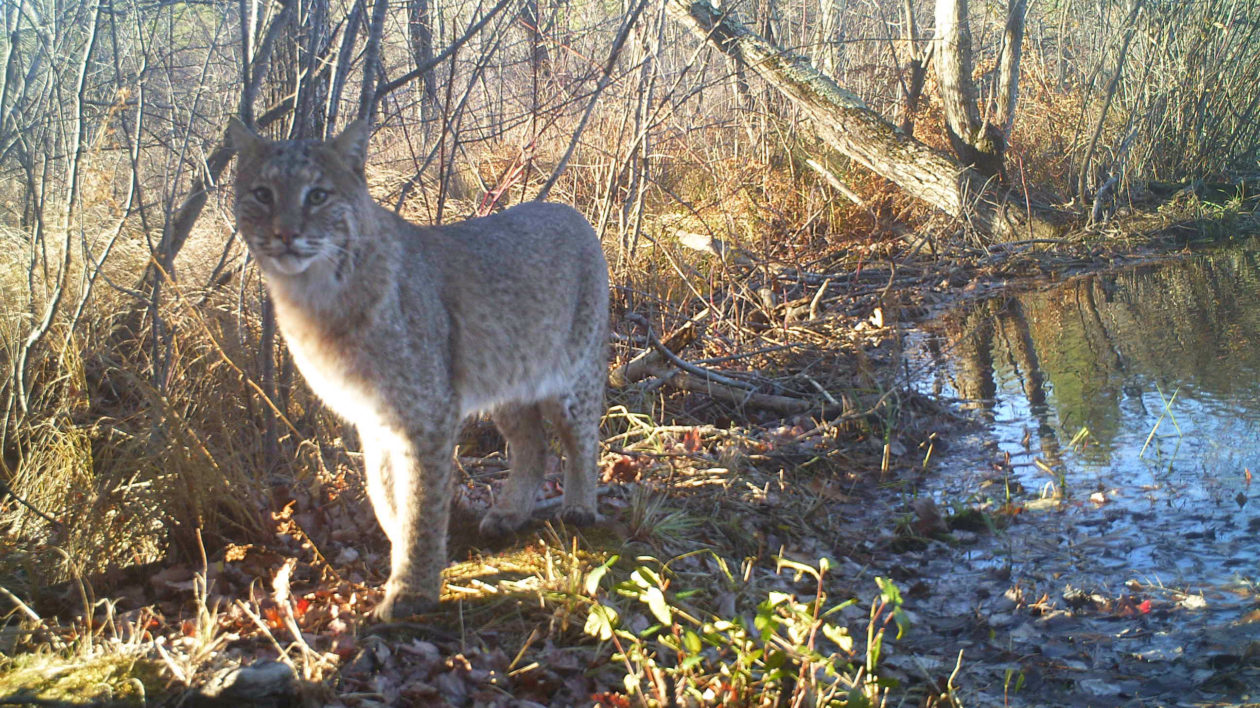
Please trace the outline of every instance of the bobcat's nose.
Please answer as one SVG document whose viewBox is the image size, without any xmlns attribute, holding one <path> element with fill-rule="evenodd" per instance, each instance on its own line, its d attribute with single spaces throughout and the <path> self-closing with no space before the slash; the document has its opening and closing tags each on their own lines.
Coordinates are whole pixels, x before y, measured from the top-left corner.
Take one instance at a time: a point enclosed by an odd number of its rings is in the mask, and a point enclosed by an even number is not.
<svg viewBox="0 0 1260 708">
<path fill-rule="evenodd" d="M 275 232 L 275 236 L 287 247 L 292 246 L 295 240 L 300 235 L 296 230 L 288 229 L 280 229 Z"/>
</svg>

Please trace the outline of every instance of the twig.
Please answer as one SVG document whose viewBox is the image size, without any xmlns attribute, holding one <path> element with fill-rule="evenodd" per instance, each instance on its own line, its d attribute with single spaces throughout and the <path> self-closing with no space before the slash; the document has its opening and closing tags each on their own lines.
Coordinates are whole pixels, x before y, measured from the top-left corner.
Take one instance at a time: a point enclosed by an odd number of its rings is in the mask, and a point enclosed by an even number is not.
<svg viewBox="0 0 1260 708">
<path fill-rule="evenodd" d="M 257 613 L 253 612 L 247 604 L 241 600 L 237 600 L 236 603 L 240 610 L 248 616 L 261 631 L 271 644 L 276 651 L 279 657 L 281 662 L 286 664 L 292 669 L 296 669 L 291 658 L 288 653 L 279 643 L 264 621 Z"/>
<path fill-rule="evenodd" d="M 658 365 L 663 356 L 658 348 L 650 346 L 623 366 L 613 370 L 610 375 L 610 384 L 616 389 L 652 375 L 651 368 Z M 699 335 L 699 325 L 709 317 L 710 310 L 705 308 L 668 336 L 663 342 L 663 346 L 673 352 L 679 352 L 694 341 Z M 649 332 L 649 344 L 655 336 L 643 318 L 632 313 L 625 319 L 643 324 Z"/>
<path fill-rule="evenodd" d="M 810 302 L 808 313 L 811 320 L 816 318 L 817 314 L 817 309 L 829 286 L 832 281 L 832 277 L 827 277 L 823 282 L 819 289 Z"/>
<path fill-rule="evenodd" d="M 695 363 L 699 365 L 722 363 L 772 353 L 800 348 L 805 345 L 798 343 L 788 342 L 784 344 L 766 347 L 750 351 L 698 360 Z"/>
<path fill-rule="evenodd" d="M 817 408 L 823 408 L 824 415 L 827 411 L 820 404 L 804 399 L 771 394 L 758 393 L 744 388 L 735 388 L 711 379 L 701 379 L 686 372 L 666 368 L 660 365 L 652 372 L 677 388 L 705 394 L 711 398 L 744 407 L 771 411 L 785 416 L 802 413 Z"/>
<path fill-rule="evenodd" d="M 651 345 L 668 361 L 679 369 L 689 373 L 726 386 L 747 390 L 752 390 L 752 386 L 744 382 L 738 381 L 718 373 L 690 363 L 684 360 L 664 345 L 649 327 L 648 335 Z"/>
<path fill-rule="evenodd" d="M 855 192 L 841 181 L 837 175 L 824 165 L 813 159 L 807 159 L 806 164 L 821 176 L 830 186 L 852 202 L 855 205 L 866 208 L 867 206 L 863 199 Z"/>
<path fill-rule="evenodd" d="M 29 618 L 37 623 L 43 621 L 39 615 L 19 598 L 5 587 L 0 586 L 0 593 L 6 597 L 20 610 Z M 4 703 L 6 699 L 0 699 L 0 703 Z"/>
</svg>

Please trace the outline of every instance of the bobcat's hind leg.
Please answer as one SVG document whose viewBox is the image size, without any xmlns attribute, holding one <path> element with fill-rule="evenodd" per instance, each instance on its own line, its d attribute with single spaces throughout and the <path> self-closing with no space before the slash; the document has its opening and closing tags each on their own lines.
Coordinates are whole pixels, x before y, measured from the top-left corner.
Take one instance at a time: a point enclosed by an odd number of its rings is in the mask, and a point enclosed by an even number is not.
<svg viewBox="0 0 1260 708">
<path fill-rule="evenodd" d="M 480 523 L 480 533 L 490 536 L 506 534 L 514 531 L 528 522 L 535 506 L 535 499 L 544 475 L 546 448 L 546 436 L 539 407 L 535 404 L 519 405 L 514 404 L 501 407 L 492 414 L 493 421 L 507 442 L 510 471 L 508 479 L 499 491 L 493 506 Z"/>
<path fill-rule="evenodd" d="M 603 410 L 603 383 L 601 379 L 598 384 L 579 388 L 548 403 L 545 409 L 565 449 L 566 457 L 564 468 L 564 495 L 560 516 L 563 521 L 577 525 L 588 525 L 600 520 L 597 508 L 598 459 L 600 438 L 599 423 Z"/>
</svg>

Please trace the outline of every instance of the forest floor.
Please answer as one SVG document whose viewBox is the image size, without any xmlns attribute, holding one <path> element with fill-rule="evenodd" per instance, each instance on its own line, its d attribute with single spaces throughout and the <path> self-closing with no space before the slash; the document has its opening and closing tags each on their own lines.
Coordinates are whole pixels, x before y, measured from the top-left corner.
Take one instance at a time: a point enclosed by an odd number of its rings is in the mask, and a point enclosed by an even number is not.
<svg viewBox="0 0 1260 708">
<path fill-rule="evenodd" d="M 801 269 L 750 267 L 726 301 L 697 302 L 663 333 L 650 333 L 631 292 L 614 299 L 615 361 L 601 468 L 603 524 L 575 530 L 544 519 L 560 490 L 549 480 L 539 522 L 510 539 L 484 545 L 474 528 L 506 466 L 490 425 L 473 423 L 457 455 L 462 474 L 451 531 L 452 558 L 440 611 L 406 622 L 379 624 L 369 618 L 388 564 L 388 547 L 357 481 L 359 460 L 334 442 L 321 443 L 322 472 L 272 489 L 273 540 L 214 551 L 200 564 L 140 568 L 49 589 L 37 610 L 23 604 L 0 631 L 0 647 L 11 660 L 0 679 L 0 705 L 642 705 L 646 704 L 809 705 L 1225 705 L 1260 701 L 1260 633 L 1241 645 L 1198 647 L 1195 655 L 1162 662 L 1116 646 L 1117 638 L 1159 634 L 1167 624 L 1192 624 L 1193 599 L 1172 589 L 1137 585 L 1119 598 L 1087 593 L 1029 596 L 1000 564 L 954 588 L 950 559 L 996 540 L 1036 536 L 1027 501 L 980 490 L 966 503 L 943 507 L 917 492 L 926 476 L 948 473 L 941 460 L 999 472 L 1003 461 L 974 437 L 979 427 L 959 407 L 915 392 L 907 381 L 904 336 L 915 324 L 960 302 L 1095 271 L 1167 258 L 1219 227 L 1182 221 L 1141 239 L 1100 233 L 1080 241 L 934 249 L 879 244 Z M 1260 625 L 1260 607 L 1254 594 L 1236 601 L 1250 607 L 1250 626 Z M 741 314 L 742 301 L 762 303 Z"/>
</svg>

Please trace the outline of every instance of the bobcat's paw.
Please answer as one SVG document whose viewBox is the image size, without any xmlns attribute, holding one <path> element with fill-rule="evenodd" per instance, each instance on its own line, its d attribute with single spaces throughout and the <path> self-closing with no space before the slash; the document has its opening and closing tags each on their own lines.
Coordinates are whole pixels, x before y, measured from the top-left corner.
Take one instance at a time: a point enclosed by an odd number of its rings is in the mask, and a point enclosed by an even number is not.
<svg viewBox="0 0 1260 708">
<path fill-rule="evenodd" d="M 373 611 L 374 617 L 383 622 L 391 622 L 403 620 L 413 616 L 427 613 L 436 610 L 438 603 L 430 597 L 423 594 L 404 590 L 395 590 L 387 588 L 384 598 Z"/>
<path fill-rule="evenodd" d="M 511 534 L 526 524 L 529 520 L 529 516 L 499 509 L 491 509 L 481 521 L 479 526 L 479 530 L 482 536 L 493 537 Z"/>
<path fill-rule="evenodd" d="M 559 516 L 561 520 L 567 524 L 578 526 L 588 526 L 596 523 L 599 519 L 599 515 L 595 510 L 581 506 L 566 506 L 561 507 Z"/>
</svg>

